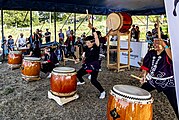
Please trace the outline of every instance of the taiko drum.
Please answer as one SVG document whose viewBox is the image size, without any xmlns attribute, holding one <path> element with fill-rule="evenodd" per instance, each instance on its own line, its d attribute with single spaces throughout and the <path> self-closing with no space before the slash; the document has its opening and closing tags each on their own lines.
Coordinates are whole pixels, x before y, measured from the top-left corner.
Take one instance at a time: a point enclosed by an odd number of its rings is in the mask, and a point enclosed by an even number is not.
<svg viewBox="0 0 179 120">
<path fill-rule="evenodd" d="M 76 71 L 74 68 L 68 67 L 57 67 L 53 69 L 50 82 L 51 84 L 50 83 L 51 88 L 51 92 L 55 95 L 60 96 L 70 96 L 76 93 L 77 82 Z"/>
<path fill-rule="evenodd" d="M 107 119 L 110 120 L 152 120 L 153 111 L 152 110 L 152 104 L 153 100 L 150 93 L 147 91 L 137 87 L 128 85 L 115 85 L 110 92 L 110 95 L 108 100 L 107 109 Z"/>
<path fill-rule="evenodd" d="M 36 78 L 40 76 L 41 63 L 40 60 L 42 58 L 32 57 L 24 57 L 23 62 L 21 68 L 22 76 L 29 78 Z"/>
<path fill-rule="evenodd" d="M 8 57 L 8 64 L 13 65 L 17 65 L 22 63 L 22 52 L 20 51 L 10 51 Z"/>
<path fill-rule="evenodd" d="M 108 28 L 110 29 L 108 30 L 118 30 L 122 33 L 128 32 L 128 31 L 130 28 L 132 24 L 132 20 L 131 16 L 127 13 L 123 12 L 119 13 L 113 13 L 109 14 L 106 21 L 107 27 Z"/>
</svg>

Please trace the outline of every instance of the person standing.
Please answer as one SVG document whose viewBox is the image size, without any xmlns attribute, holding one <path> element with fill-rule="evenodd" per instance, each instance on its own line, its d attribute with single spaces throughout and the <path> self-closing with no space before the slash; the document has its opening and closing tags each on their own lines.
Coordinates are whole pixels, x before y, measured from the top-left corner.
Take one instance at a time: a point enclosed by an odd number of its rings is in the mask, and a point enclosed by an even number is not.
<svg viewBox="0 0 179 120">
<path fill-rule="evenodd" d="M 139 42 L 140 34 L 139 26 L 136 26 L 135 36 L 134 39 L 136 39 L 136 42 Z"/>
<path fill-rule="evenodd" d="M 27 39 L 23 38 L 23 33 L 20 33 L 20 38 L 17 40 L 18 44 L 18 48 L 22 48 L 26 47 L 26 40 Z"/>
<path fill-rule="evenodd" d="M 10 35 L 9 34 L 7 43 L 8 47 L 8 51 L 14 51 L 14 39 L 12 39 L 12 35 Z"/>
<path fill-rule="evenodd" d="M 66 37 L 69 37 L 70 35 L 71 29 L 69 25 L 67 32 L 66 30 Z"/>
<path fill-rule="evenodd" d="M 51 36 L 51 32 L 47 31 L 49 30 L 47 27 L 46 31 L 45 36 L 46 43 L 48 43 L 52 40 L 50 40 Z"/>
<path fill-rule="evenodd" d="M 140 83 L 144 84 L 140 87 L 150 92 L 156 89 L 159 92 L 163 92 L 167 97 L 176 114 L 177 118 L 179 118 L 177 103 L 175 87 L 175 83 L 174 78 L 172 58 L 171 51 L 167 43 L 162 40 L 154 39 L 154 46 L 155 50 L 152 50 L 148 51 L 148 52 L 144 58 L 143 63 L 143 64 L 141 67 L 142 71 L 141 76 L 142 74 L 143 78 Z"/>
<path fill-rule="evenodd" d="M 58 32 L 59 39 L 59 43 L 62 45 L 64 42 L 64 33 L 63 33 L 61 28 L 59 34 Z"/>
<path fill-rule="evenodd" d="M 93 25 L 89 24 L 89 28 L 91 28 L 94 36 L 87 36 L 85 40 L 86 44 L 85 54 L 84 55 L 85 57 L 84 62 L 81 69 L 77 72 L 77 77 L 79 81 L 78 83 L 77 81 L 77 85 L 81 85 L 85 83 L 83 78 L 81 77 L 88 73 L 91 74 L 91 83 L 99 90 L 100 94 L 99 98 L 102 99 L 104 99 L 106 94 L 103 88 L 99 82 L 97 80 L 98 74 L 100 67 L 99 56 L 100 50 L 99 45 L 100 45 L 98 36 L 95 30 L 92 26 Z"/>
</svg>

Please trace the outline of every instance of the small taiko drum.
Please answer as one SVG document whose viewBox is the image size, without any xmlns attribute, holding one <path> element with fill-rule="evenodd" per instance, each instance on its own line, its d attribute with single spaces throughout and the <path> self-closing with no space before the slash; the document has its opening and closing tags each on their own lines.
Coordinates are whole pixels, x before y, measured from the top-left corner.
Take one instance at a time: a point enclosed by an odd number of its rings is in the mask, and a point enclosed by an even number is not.
<svg viewBox="0 0 179 120">
<path fill-rule="evenodd" d="M 22 76 L 23 79 L 28 80 L 38 80 L 40 79 L 39 75 L 40 76 L 41 63 L 40 59 L 42 58 L 32 57 L 24 57 L 21 68 Z"/>
<path fill-rule="evenodd" d="M 22 60 L 22 52 L 20 51 L 10 51 L 8 57 L 8 65 L 11 69 L 15 68 L 19 68 L 21 66 Z"/>
<path fill-rule="evenodd" d="M 110 92 L 110 95 L 108 100 L 107 111 L 107 116 L 108 120 L 152 120 L 153 111 L 152 110 L 152 106 L 153 100 L 150 93 L 147 91 L 137 87 L 128 85 L 115 85 Z"/>
<path fill-rule="evenodd" d="M 71 96 L 75 94 L 76 92 L 77 83 L 76 70 L 74 68 L 68 67 L 57 67 L 53 69 L 50 82 L 51 90 L 51 92 L 55 95 L 64 97 L 67 96 Z"/>
<path fill-rule="evenodd" d="M 130 28 L 132 24 L 132 20 L 131 16 L 127 13 L 123 12 L 119 13 L 112 13 L 108 15 L 106 22 L 107 28 L 109 28 L 109 30 L 114 30 L 112 31 L 118 30 L 122 33 L 128 32 L 128 31 Z"/>
</svg>

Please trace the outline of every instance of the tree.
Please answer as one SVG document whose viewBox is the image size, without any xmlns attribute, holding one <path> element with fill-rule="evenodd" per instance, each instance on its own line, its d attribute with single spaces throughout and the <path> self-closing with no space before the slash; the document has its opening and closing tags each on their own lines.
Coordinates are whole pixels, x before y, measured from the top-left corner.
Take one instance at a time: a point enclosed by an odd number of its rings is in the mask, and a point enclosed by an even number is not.
<svg viewBox="0 0 179 120">
<path fill-rule="evenodd" d="M 4 23 L 8 28 L 13 27 L 26 27 L 30 26 L 30 19 L 29 15 L 30 15 L 29 13 L 31 12 L 25 11 L 20 11 L 8 10 L 4 10 Z M 36 13 L 32 15 L 32 20 L 35 25 L 39 24 L 38 16 Z"/>
</svg>

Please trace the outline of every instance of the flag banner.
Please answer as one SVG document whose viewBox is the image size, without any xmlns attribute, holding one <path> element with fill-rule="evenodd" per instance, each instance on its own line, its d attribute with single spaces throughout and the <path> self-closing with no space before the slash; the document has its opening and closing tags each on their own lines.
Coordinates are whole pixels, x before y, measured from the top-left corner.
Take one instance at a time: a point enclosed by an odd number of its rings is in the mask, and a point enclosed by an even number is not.
<svg viewBox="0 0 179 120">
<path fill-rule="evenodd" d="M 179 51 L 178 53 L 179 47 L 179 0 L 164 0 L 165 4 L 166 13 L 168 22 L 168 26 L 169 30 L 170 39 L 172 54 L 173 63 L 174 73 L 176 89 L 176 93 L 178 102 L 178 107 L 179 105 Z"/>
</svg>

